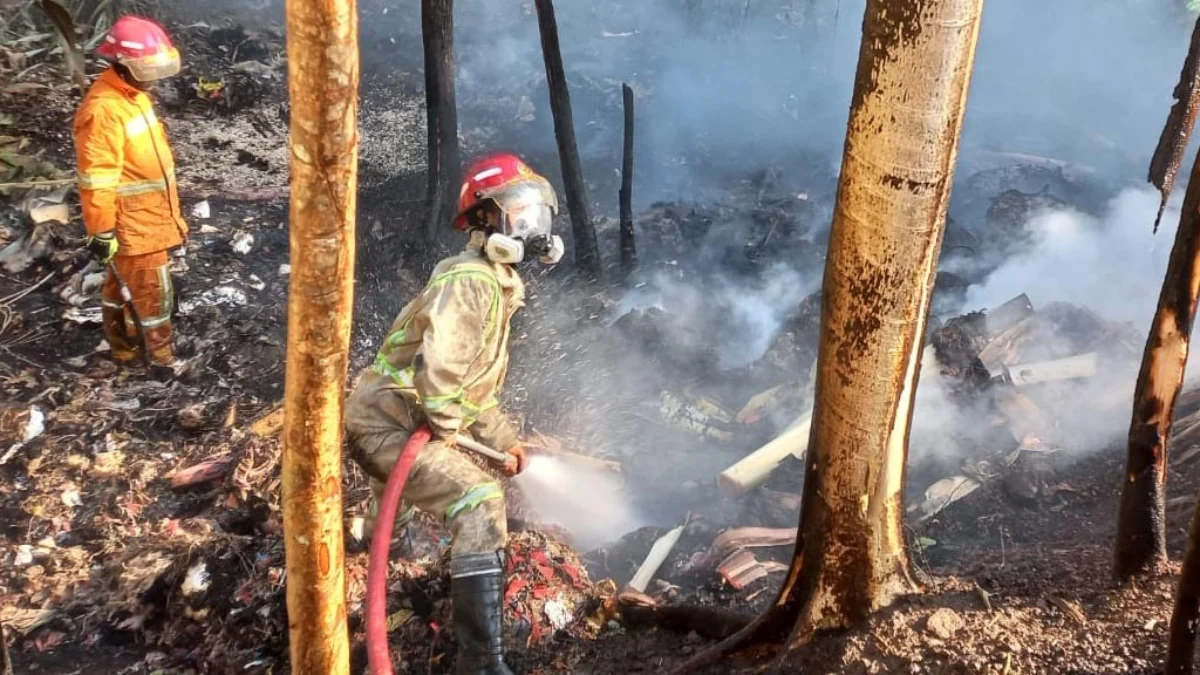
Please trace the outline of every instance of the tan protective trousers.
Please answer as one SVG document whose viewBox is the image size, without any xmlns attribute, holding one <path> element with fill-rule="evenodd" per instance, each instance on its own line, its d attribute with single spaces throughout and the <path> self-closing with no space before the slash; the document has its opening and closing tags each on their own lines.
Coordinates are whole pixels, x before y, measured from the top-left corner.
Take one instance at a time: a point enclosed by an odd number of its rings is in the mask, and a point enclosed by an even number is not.
<svg viewBox="0 0 1200 675">
<path fill-rule="evenodd" d="M 401 512 L 411 506 L 439 517 L 451 533 L 452 557 L 471 554 L 494 553 L 507 545 L 507 523 L 503 490 L 498 482 L 471 461 L 462 451 L 435 440 L 428 443 L 418 456 L 406 484 L 402 497 Z M 409 431 L 397 430 L 351 437 L 361 452 L 355 459 L 368 466 L 367 470 L 390 475 L 409 436 Z M 373 478 L 369 481 L 377 504 L 381 500 L 386 484 Z"/>
<path fill-rule="evenodd" d="M 173 290 L 169 267 L 169 258 L 166 250 L 143 255 L 119 256 L 113 259 L 113 264 L 130 291 L 133 304 L 138 313 L 149 351 L 149 357 L 155 364 L 168 365 L 173 361 L 172 334 Z M 123 301 L 118 280 L 106 269 L 106 279 L 101 294 L 103 330 L 112 351 L 112 357 L 117 363 L 128 364 L 138 361 L 142 347 L 133 317 Z"/>
</svg>

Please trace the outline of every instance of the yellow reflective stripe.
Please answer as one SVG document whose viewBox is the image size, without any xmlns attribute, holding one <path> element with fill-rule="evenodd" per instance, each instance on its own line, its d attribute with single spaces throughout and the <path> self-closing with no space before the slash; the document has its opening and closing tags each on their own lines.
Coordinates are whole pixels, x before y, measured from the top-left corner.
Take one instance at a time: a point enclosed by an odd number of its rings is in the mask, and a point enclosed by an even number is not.
<svg viewBox="0 0 1200 675">
<path fill-rule="evenodd" d="M 142 317 L 141 324 L 144 329 L 151 329 L 168 324 L 171 320 L 173 298 L 171 292 L 171 282 L 167 266 L 158 267 L 157 274 L 159 278 L 160 289 L 159 310 L 158 314 Z"/>
<path fill-rule="evenodd" d="M 371 369 L 378 374 L 390 377 L 395 383 L 403 388 L 412 388 L 415 386 L 414 381 L 415 371 L 410 367 L 402 370 L 398 369 L 389 362 L 384 354 L 379 353 Z"/>
<path fill-rule="evenodd" d="M 143 110 L 141 114 L 129 120 L 125 125 L 125 133 L 128 138 L 134 138 L 149 131 L 152 125 L 157 122 L 157 118 L 153 109 L 148 110 Z"/>
<path fill-rule="evenodd" d="M 451 404 L 456 402 L 460 402 L 464 393 L 461 387 L 460 389 L 453 393 L 448 395 L 425 397 L 422 398 L 422 406 L 428 412 L 439 412 Z"/>
<path fill-rule="evenodd" d="M 165 316 L 169 318 L 174 314 L 175 307 L 174 305 L 175 299 L 169 267 L 164 265 L 158 269 L 160 281 L 160 286 L 162 290 L 162 305 L 164 309 Z"/>
<path fill-rule="evenodd" d="M 168 188 L 170 175 L 166 178 L 147 179 L 136 181 L 123 182 L 116 186 L 116 193 L 120 196 L 133 196 L 148 193 L 166 191 Z"/>
<path fill-rule="evenodd" d="M 503 498 L 503 492 L 499 485 L 493 482 L 474 486 L 448 507 L 445 512 L 446 520 L 450 522 L 463 512 L 476 508 L 484 502 Z"/>
<path fill-rule="evenodd" d="M 388 360 L 388 355 L 398 346 L 407 340 L 406 324 L 387 335 L 371 369 L 375 373 L 388 376 L 403 388 L 415 389 L 415 366 L 410 366 L 401 371 Z M 489 271 L 478 269 L 458 269 L 438 275 L 431 280 L 428 288 L 437 288 L 460 278 L 473 278 L 482 280 L 493 290 L 487 326 L 485 332 L 488 336 L 495 327 L 501 299 L 499 283 Z M 418 394 L 417 399 L 427 413 L 438 413 L 454 403 L 460 403 L 469 419 L 477 418 L 482 411 L 495 405 L 494 403 L 481 407 L 464 400 L 464 389 L 460 387 L 457 391 L 445 395 L 422 397 Z"/>
<path fill-rule="evenodd" d="M 472 278 L 484 280 L 492 290 L 492 295 L 485 333 L 485 340 L 490 338 L 492 331 L 496 326 L 496 320 L 500 307 L 501 291 L 499 283 L 490 272 L 478 269 L 458 269 L 441 274 L 431 280 L 430 287 L 437 287 L 461 278 Z"/>
<path fill-rule="evenodd" d="M 403 343 L 406 338 L 406 326 L 403 326 L 387 336 L 384 344 L 384 348 L 390 350 Z"/>
<path fill-rule="evenodd" d="M 78 175 L 77 182 L 79 188 L 91 190 L 110 189 L 118 185 L 120 178 L 120 171 L 95 171 Z"/>
</svg>

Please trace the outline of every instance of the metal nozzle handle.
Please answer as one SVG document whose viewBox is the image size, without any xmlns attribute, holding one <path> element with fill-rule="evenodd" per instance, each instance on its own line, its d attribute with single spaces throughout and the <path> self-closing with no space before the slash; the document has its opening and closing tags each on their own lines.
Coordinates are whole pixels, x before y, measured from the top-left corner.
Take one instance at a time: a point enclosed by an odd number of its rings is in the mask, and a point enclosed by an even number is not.
<svg viewBox="0 0 1200 675">
<path fill-rule="evenodd" d="M 471 451 L 483 456 L 488 459 L 498 463 L 503 464 L 508 461 L 508 455 L 480 443 L 469 437 L 461 434 L 457 436 L 457 444 L 464 449 Z"/>
</svg>

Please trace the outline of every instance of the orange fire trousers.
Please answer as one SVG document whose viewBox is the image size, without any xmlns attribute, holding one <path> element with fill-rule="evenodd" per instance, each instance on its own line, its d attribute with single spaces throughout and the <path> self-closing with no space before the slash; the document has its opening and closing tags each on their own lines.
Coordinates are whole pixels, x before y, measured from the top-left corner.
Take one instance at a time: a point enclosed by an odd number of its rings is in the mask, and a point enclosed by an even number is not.
<svg viewBox="0 0 1200 675">
<path fill-rule="evenodd" d="M 118 256 L 112 260 L 118 273 L 130 290 L 133 304 L 137 311 L 151 362 L 166 365 L 173 361 L 172 335 L 173 331 L 171 321 L 174 299 L 167 251 L 161 251 L 142 255 Z M 138 327 L 122 299 L 120 286 L 116 278 L 109 271 L 101 293 L 104 334 L 111 347 L 113 360 L 119 363 L 129 364 L 140 359 L 142 344 L 138 337 Z"/>
</svg>

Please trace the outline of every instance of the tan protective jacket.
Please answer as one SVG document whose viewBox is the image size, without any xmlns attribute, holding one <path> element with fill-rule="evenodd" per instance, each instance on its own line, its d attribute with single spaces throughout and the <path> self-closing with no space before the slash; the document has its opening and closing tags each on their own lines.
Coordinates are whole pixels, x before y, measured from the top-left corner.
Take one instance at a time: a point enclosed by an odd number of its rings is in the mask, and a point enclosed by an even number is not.
<svg viewBox="0 0 1200 675">
<path fill-rule="evenodd" d="M 524 304 L 525 286 L 513 266 L 489 262 L 476 241 L 464 253 L 439 262 L 423 292 L 401 310 L 372 365 L 364 371 L 346 403 L 346 425 L 351 434 L 362 436 L 401 428 L 410 431 L 423 422 L 428 423 L 436 439 L 451 441 L 460 432 L 467 432 L 496 450 L 505 451 L 518 444 L 518 438 L 507 418 L 500 412 L 496 396 L 503 383 L 508 363 L 508 343 L 512 316 Z"/>
</svg>

